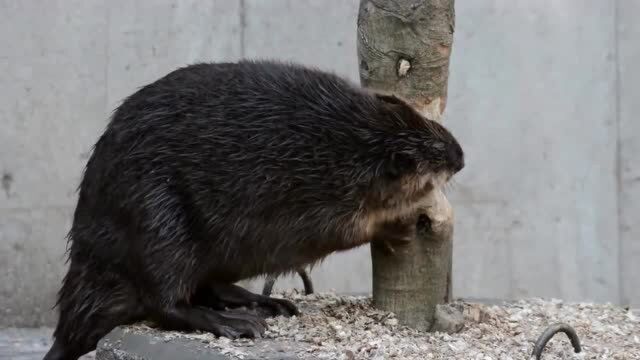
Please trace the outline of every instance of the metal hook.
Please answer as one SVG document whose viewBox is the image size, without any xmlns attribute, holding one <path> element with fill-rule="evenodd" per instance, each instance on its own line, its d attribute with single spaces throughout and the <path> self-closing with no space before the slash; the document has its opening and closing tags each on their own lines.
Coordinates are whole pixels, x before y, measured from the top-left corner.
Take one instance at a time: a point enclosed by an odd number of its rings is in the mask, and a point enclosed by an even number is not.
<svg viewBox="0 0 640 360">
<path fill-rule="evenodd" d="M 547 344 L 551 339 L 554 335 L 560 332 L 564 332 L 569 338 L 576 354 L 582 352 L 580 341 L 575 331 L 572 327 L 567 324 L 561 323 L 557 323 L 551 325 L 543 332 L 535 343 L 531 357 L 531 359 L 535 358 L 537 360 L 541 359 L 542 352 Z"/>
<path fill-rule="evenodd" d="M 306 270 L 302 269 L 298 269 L 297 272 L 302 279 L 305 292 L 305 295 L 309 295 L 314 293 L 313 283 L 310 276 Z M 262 295 L 266 296 L 270 296 L 277 277 L 273 275 L 269 275 L 265 281 L 262 293 Z"/>
</svg>

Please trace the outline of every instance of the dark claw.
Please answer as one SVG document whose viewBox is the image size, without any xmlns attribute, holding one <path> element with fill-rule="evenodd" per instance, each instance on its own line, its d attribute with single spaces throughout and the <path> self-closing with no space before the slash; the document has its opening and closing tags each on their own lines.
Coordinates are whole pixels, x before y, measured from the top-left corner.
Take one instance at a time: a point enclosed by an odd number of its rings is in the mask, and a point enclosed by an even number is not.
<svg viewBox="0 0 640 360">
<path fill-rule="evenodd" d="M 199 297 L 195 297 L 199 305 L 209 308 L 216 309 L 221 306 L 225 309 L 237 309 L 244 308 L 249 310 L 244 312 L 240 311 L 228 310 L 229 314 L 242 317 L 247 315 L 263 317 L 299 315 L 299 313 L 295 305 L 289 301 L 282 299 L 278 299 L 268 296 L 255 294 L 243 288 L 233 284 L 215 283 L 200 291 Z M 262 323 L 266 328 L 266 323 Z"/>
<path fill-rule="evenodd" d="M 224 318 L 225 322 L 221 327 L 221 332 L 226 334 L 221 336 L 232 338 L 243 337 L 258 338 L 262 336 L 266 330 L 268 326 L 265 320 L 255 315 L 236 310 L 229 310 L 220 314 Z"/>
<path fill-rule="evenodd" d="M 300 314 L 298 309 L 297 308 L 293 303 L 289 301 L 284 299 L 280 299 L 270 298 L 273 303 L 278 310 L 278 315 L 287 316 L 285 317 L 292 316 L 296 316 Z"/>
<path fill-rule="evenodd" d="M 300 315 L 300 313 L 296 306 L 291 302 L 287 300 L 268 297 L 265 297 L 261 299 L 252 306 L 255 311 L 259 314 L 264 317 L 268 317 L 283 316 L 288 317 L 296 315 Z"/>
<path fill-rule="evenodd" d="M 212 333 L 217 336 L 222 336 L 230 338 L 247 337 L 253 338 L 262 336 L 268 327 L 265 320 L 256 315 L 235 310 L 227 311 L 214 310 L 204 306 L 177 306 L 166 310 L 163 310 L 152 313 L 151 317 L 163 328 L 169 330 L 199 330 Z"/>
<path fill-rule="evenodd" d="M 231 339 L 236 339 L 240 337 L 240 333 L 229 327 L 220 325 L 216 325 L 213 330 L 213 334 L 218 337 L 225 337 Z"/>
<path fill-rule="evenodd" d="M 246 311 L 235 309 L 230 309 L 225 311 L 224 316 L 232 319 L 249 321 L 258 327 L 262 327 L 266 329 L 268 326 L 267 322 L 263 318 L 259 317 L 254 314 L 247 313 Z"/>
<path fill-rule="evenodd" d="M 537 360 L 541 359 L 542 352 L 547 344 L 551 339 L 554 335 L 560 332 L 564 332 L 569 338 L 574 349 L 575 353 L 581 353 L 581 348 L 580 341 L 574 329 L 570 326 L 566 324 L 562 323 L 557 323 L 548 327 L 540 336 L 536 342 L 532 353 L 531 357 Z"/>
</svg>

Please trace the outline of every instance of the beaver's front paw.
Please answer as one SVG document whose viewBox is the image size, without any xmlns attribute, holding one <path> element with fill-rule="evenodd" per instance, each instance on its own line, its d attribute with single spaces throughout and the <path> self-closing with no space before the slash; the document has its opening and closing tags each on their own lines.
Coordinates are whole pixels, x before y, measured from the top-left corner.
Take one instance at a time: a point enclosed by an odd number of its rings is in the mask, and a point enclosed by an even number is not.
<svg viewBox="0 0 640 360">
<path fill-rule="evenodd" d="M 373 239 L 374 245 L 379 247 L 389 254 L 395 254 L 396 250 L 407 245 L 416 238 L 416 222 L 408 219 L 406 220 L 397 220 L 385 223 L 380 226 Z"/>
</svg>

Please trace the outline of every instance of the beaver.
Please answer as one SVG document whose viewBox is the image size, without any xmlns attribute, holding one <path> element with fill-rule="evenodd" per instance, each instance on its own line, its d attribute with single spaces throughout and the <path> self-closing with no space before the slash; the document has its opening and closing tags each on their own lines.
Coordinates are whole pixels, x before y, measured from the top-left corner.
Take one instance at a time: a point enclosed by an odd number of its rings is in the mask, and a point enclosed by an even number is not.
<svg viewBox="0 0 640 360">
<path fill-rule="evenodd" d="M 383 234 L 403 241 L 414 229 L 398 225 L 398 220 L 415 213 L 422 199 L 435 187 L 440 186 L 465 166 L 461 145 L 445 127 L 420 115 L 405 101 L 395 96 L 366 90 L 333 73 L 293 63 L 267 60 L 243 60 L 236 62 L 190 64 L 174 70 L 130 95 L 113 112 L 106 128 L 93 147 L 82 176 L 68 241 L 68 268 L 56 301 L 59 318 L 54 333 L 54 342 L 44 360 L 75 359 L 95 349 L 99 339 L 117 326 L 147 320 L 166 330 L 203 331 L 230 338 L 261 336 L 267 327 L 263 316 L 240 307 L 255 308 L 271 316 L 300 314 L 294 304 L 288 301 L 252 293 L 234 284 L 240 280 L 270 274 L 284 274 L 317 263 L 330 254 L 367 244 Z"/>
</svg>

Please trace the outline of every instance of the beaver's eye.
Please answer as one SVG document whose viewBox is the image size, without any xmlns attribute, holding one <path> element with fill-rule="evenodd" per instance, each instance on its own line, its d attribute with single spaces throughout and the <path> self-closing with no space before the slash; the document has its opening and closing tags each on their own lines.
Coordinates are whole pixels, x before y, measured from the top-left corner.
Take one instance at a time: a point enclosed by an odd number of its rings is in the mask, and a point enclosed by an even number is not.
<svg viewBox="0 0 640 360">
<path fill-rule="evenodd" d="M 386 167 L 386 174 L 392 178 L 397 178 L 401 176 L 409 173 L 415 170 L 417 165 L 414 159 L 408 154 L 400 152 L 390 154 Z"/>
</svg>

